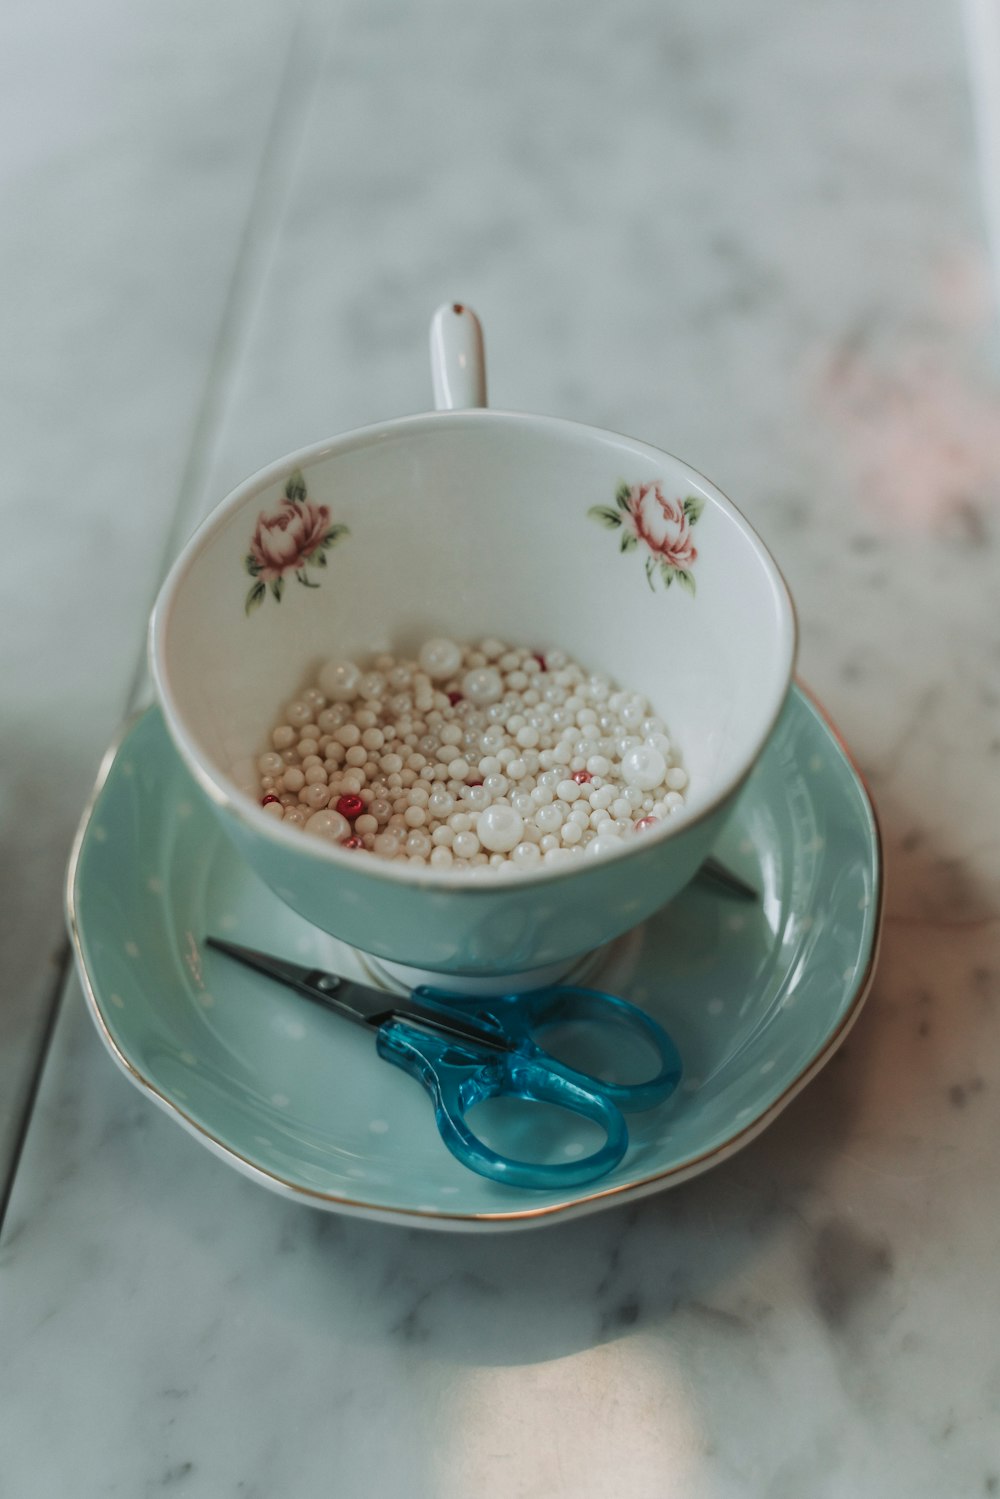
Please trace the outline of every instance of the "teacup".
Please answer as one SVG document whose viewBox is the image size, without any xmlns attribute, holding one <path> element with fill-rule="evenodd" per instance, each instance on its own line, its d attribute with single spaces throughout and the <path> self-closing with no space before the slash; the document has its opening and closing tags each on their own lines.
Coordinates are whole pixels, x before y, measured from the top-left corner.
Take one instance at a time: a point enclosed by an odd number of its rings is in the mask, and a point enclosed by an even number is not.
<svg viewBox="0 0 1000 1499">
<path fill-rule="evenodd" d="M 681 461 L 637 440 L 563 419 L 486 409 L 481 330 L 470 309 L 451 304 L 436 312 L 430 338 L 437 410 L 364 428 L 289 455 L 247 480 L 219 505 L 185 546 L 163 585 L 150 622 L 150 656 L 155 687 L 171 737 L 241 855 L 280 898 L 316 926 L 358 948 L 410 982 L 481 992 L 549 983 L 583 955 L 637 925 L 677 893 L 702 864 L 778 719 L 793 673 L 797 630 L 790 596 L 773 558 L 742 515 L 716 487 Z M 689 780 L 684 807 L 607 856 L 519 873 L 443 871 L 321 841 L 263 811 L 255 765 L 282 710 L 331 656 L 364 660 L 381 651 L 412 655 L 431 635 L 471 642 L 489 636 L 538 650 L 561 648 L 589 668 L 647 696 L 682 754 Z"/>
</svg>

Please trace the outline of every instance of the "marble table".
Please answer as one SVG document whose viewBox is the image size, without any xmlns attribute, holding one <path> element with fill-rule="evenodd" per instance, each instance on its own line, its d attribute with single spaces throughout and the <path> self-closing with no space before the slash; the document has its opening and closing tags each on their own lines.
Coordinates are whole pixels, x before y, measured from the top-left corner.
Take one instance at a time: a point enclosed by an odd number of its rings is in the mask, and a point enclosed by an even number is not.
<svg viewBox="0 0 1000 1499">
<path fill-rule="evenodd" d="M 328 1495 L 827 1499 L 1000 1493 L 1000 1190 L 994 1157 L 1000 1118 L 1000 850 L 995 783 L 1000 759 L 1000 388 L 990 224 L 998 219 L 976 164 L 998 160 L 990 5 L 854 0 L 495 4 L 219 0 L 212 6 L 44 0 L 8 13 L 0 64 L 0 448 L 9 561 L 0 598 L 4 650 L 0 1051 L 0 1157 L 6 1182 L 0 1258 L 0 1496 L 173 1494 L 207 1499 Z M 883 957 L 867 1008 L 837 1059 L 757 1142 L 708 1176 L 633 1206 L 519 1235 L 439 1236 L 339 1219 L 273 1197 L 211 1156 L 130 1088 L 101 1049 L 65 960 L 59 897 L 69 839 L 103 748 L 128 704 L 143 698 L 143 623 L 163 567 L 197 519 L 237 480 L 276 455 L 334 432 L 429 404 L 425 328 L 434 305 L 458 296 L 484 317 L 493 400 L 629 431 L 682 455 L 730 492 L 771 543 L 800 607 L 802 674 L 839 723 L 877 797 L 890 865 Z"/>
</svg>

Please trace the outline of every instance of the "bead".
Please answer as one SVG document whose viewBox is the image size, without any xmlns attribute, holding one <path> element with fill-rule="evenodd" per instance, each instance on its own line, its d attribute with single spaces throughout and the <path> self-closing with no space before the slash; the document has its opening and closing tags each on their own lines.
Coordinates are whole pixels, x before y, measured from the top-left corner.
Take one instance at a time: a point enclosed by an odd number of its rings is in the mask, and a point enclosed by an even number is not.
<svg viewBox="0 0 1000 1499">
<path fill-rule="evenodd" d="M 571 778 L 578 786 L 582 786 L 588 783 L 592 780 L 592 773 L 587 769 L 583 768 L 575 770 L 572 774 Z"/>
<path fill-rule="evenodd" d="M 479 813 L 476 824 L 476 832 L 483 847 L 492 852 L 509 852 L 521 841 L 524 828 L 524 820 L 513 808 L 496 802 Z"/>
<path fill-rule="evenodd" d="M 458 858 L 472 859 L 480 850 L 480 841 L 476 833 L 469 831 L 464 831 L 456 834 L 452 845 L 454 853 Z"/>
<path fill-rule="evenodd" d="M 335 702 L 351 701 L 357 694 L 361 678 L 361 671 L 352 661 L 341 659 L 334 659 L 327 662 L 320 671 L 318 681 L 321 689 L 327 698 Z"/>
<path fill-rule="evenodd" d="M 648 815 L 641 818 L 635 822 L 634 827 L 636 832 L 642 832 L 658 827 L 660 819 L 656 816 Z"/>
<path fill-rule="evenodd" d="M 325 809 L 314 813 L 308 819 L 305 825 L 305 830 L 328 841 L 339 842 L 351 834 L 350 825 L 344 817 L 332 809 Z"/>
<path fill-rule="evenodd" d="M 340 796 L 336 804 L 336 811 L 344 818 L 352 820 L 362 814 L 364 810 L 364 803 L 359 795 L 352 792 Z"/>
<path fill-rule="evenodd" d="M 665 759 L 659 751 L 648 744 L 640 744 L 629 749 L 623 756 L 621 762 L 621 772 L 628 783 L 633 784 L 643 791 L 652 790 L 662 784 L 668 773 Z"/>
<path fill-rule="evenodd" d="M 424 808 L 412 805 L 407 807 L 403 815 L 406 823 L 409 827 L 414 828 L 422 827 L 427 822 L 427 814 Z"/>
<path fill-rule="evenodd" d="M 261 805 L 265 807 L 274 803 L 280 803 L 279 797 L 271 793 L 269 793 L 262 798 Z"/>
<path fill-rule="evenodd" d="M 362 838 L 355 835 L 342 840 L 342 846 L 349 849 L 358 849 L 364 847 L 364 843 Z"/>
<path fill-rule="evenodd" d="M 430 836 L 422 829 L 414 829 L 406 836 L 405 850 L 411 857 L 416 856 L 424 859 L 431 853 L 432 847 Z"/>
<path fill-rule="evenodd" d="M 356 832 L 360 834 L 374 834 L 378 832 L 379 824 L 377 818 L 369 813 L 365 813 L 357 818 L 354 824 Z"/>
<path fill-rule="evenodd" d="M 503 684 L 499 673 L 494 667 L 482 666 L 466 673 L 461 682 L 461 690 L 465 697 L 476 705 L 483 706 L 495 703 L 503 695 Z"/>
<path fill-rule="evenodd" d="M 305 783 L 305 776 L 303 772 L 300 768 L 288 767 L 284 769 L 283 780 L 284 788 L 289 791 L 296 792 L 300 791 Z"/>
<path fill-rule="evenodd" d="M 258 758 L 257 767 L 261 775 L 275 776 L 281 773 L 285 768 L 285 764 L 280 753 L 272 751 L 263 754 Z"/>
<path fill-rule="evenodd" d="M 263 803 L 264 812 L 278 820 L 283 820 L 286 814 L 285 809 L 277 798 L 269 798 L 269 799 Z"/>
<path fill-rule="evenodd" d="M 686 772 L 680 767 L 672 767 L 666 773 L 665 781 L 670 790 L 676 792 L 682 791 L 688 785 L 688 777 Z"/>
<path fill-rule="evenodd" d="M 454 856 L 451 848 L 443 844 L 439 844 L 432 849 L 429 860 L 432 867 L 443 868 L 450 867 L 454 862 Z"/>
<path fill-rule="evenodd" d="M 570 804 L 583 794 L 581 787 L 574 779 L 570 778 L 558 782 L 557 790 L 557 794 L 560 799 Z"/>
<path fill-rule="evenodd" d="M 418 654 L 419 664 L 424 673 L 434 681 L 443 681 L 456 676 L 462 664 L 462 650 L 456 642 L 443 637 L 428 640 L 422 646 Z"/>
<path fill-rule="evenodd" d="M 297 737 L 295 729 L 290 725 L 280 725 L 272 731 L 272 742 L 276 750 L 281 751 L 289 748 L 294 744 Z"/>
</svg>

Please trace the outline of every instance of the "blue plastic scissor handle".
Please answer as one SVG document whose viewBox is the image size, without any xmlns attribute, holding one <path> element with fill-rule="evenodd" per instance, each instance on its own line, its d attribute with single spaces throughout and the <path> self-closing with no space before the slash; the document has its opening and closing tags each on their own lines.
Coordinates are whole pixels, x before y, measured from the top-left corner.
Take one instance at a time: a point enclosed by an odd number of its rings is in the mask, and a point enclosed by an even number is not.
<svg viewBox="0 0 1000 1499">
<path fill-rule="evenodd" d="M 495 1052 L 470 1041 L 443 1038 L 398 1019 L 385 1023 L 376 1035 L 379 1055 L 417 1077 L 432 1097 L 438 1129 L 446 1146 L 462 1164 L 482 1175 L 510 1185 L 540 1189 L 576 1186 L 607 1174 L 622 1158 L 629 1142 L 622 1109 L 644 1109 L 664 1100 L 677 1087 L 682 1071 L 679 1055 L 667 1033 L 643 1011 L 615 996 L 567 986 L 482 1001 L 446 998 L 425 989 L 416 991 L 424 1009 L 440 1007 L 443 1015 L 470 1014 L 510 1049 Z M 477 1103 L 500 1095 L 553 1104 L 597 1123 L 607 1134 L 602 1146 L 588 1156 L 558 1164 L 524 1162 L 496 1153 L 473 1133 L 464 1116 Z M 610 1021 L 623 1022 L 642 1034 L 657 1050 L 661 1066 L 656 1076 L 636 1086 L 610 1083 L 567 1066 L 546 1052 L 533 1038 L 534 1029 L 564 1021 Z"/>
</svg>

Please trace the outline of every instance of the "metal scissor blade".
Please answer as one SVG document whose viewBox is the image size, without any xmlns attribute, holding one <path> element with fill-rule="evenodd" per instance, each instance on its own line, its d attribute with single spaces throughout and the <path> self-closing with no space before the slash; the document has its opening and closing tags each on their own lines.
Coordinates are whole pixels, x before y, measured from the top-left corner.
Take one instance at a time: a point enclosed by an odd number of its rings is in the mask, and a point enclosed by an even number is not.
<svg viewBox="0 0 1000 1499">
<path fill-rule="evenodd" d="M 343 980 L 340 976 L 320 969 L 308 967 L 208 935 L 206 945 L 291 988 L 305 997 L 323 1005 L 348 1019 L 376 1028 L 394 1015 L 395 1008 L 389 995 L 362 985 Z"/>
<path fill-rule="evenodd" d="M 477 1020 L 475 1016 L 452 1012 L 444 998 L 410 996 L 405 999 L 320 969 L 308 968 L 257 950 L 208 936 L 206 945 L 291 988 L 298 993 L 348 1019 L 375 1029 L 396 1018 L 428 1027 L 437 1034 L 480 1045 L 491 1051 L 508 1051 L 511 1047 L 493 1029 Z"/>
</svg>

